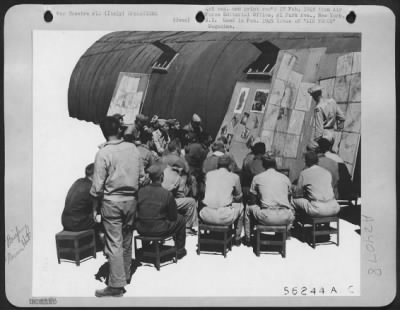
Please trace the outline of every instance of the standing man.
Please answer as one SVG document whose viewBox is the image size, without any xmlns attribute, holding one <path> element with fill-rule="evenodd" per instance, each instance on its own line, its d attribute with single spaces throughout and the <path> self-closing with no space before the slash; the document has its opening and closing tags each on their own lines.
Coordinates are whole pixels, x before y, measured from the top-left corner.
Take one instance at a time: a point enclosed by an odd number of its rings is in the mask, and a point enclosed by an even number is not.
<svg viewBox="0 0 400 310">
<path fill-rule="evenodd" d="M 231 163 L 229 156 L 223 155 L 218 158 L 218 169 L 210 171 L 206 174 L 205 189 L 205 196 L 203 202 L 205 205 L 200 212 L 200 217 L 205 223 L 217 225 L 230 225 L 235 223 L 235 245 L 238 246 L 241 242 L 241 235 L 243 224 L 243 213 L 242 194 L 239 176 L 229 171 L 229 167 Z"/>
<path fill-rule="evenodd" d="M 245 245 L 249 246 L 252 228 L 250 224 L 252 219 L 264 225 L 291 225 L 295 217 L 295 213 L 293 208 L 289 202 L 289 196 L 291 187 L 291 183 L 288 177 L 276 170 L 276 163 L 274 158 L 267 156 L 262 157 L 262 164 L 265 171 L 255 176 L 252 181 L 250 191 L 249 204 L 246 209 L 245 216 Z"/>
<path fill-rule="evenodd" d="M 335 198 L 332 185 L 332 177 L 329 171 L 319 166 L 318 165 L 318 155 L 312 151 L 308 151 L 305 155 L 306 170 L 301 171 L 295 191 L 296 193 L 296 197 L 293 201 L 295 208 L 311 216 L 327 216 L 336 215 L 341 208 Z"/>
<path fill-rule="evenodd" d="M 309 149 L 315 150 L 318 146 L 318 140 L 324 137 L 330 140 L 334 140 L 334 129 L 336 128 L 343 131 L 345 118 L 344 114 L 338 106 L 335 100 L 331 98 L 322 98 L 322 89 L 320 85 L 316 85 L 308 89 L 308 92 L 313 99 L 315 100 L 316 104 L 314 111 L 314 133 L 311 141 L 309 145 Z"/>
<path fill-rule="evenodd" d="M 198 137 L 196 138 L 200 139 L 200 135 L 203 131 L 203 129 L 201 125 L 201 118 L 196 113 L 192 115 L 192 118 L 190 122 L 183 127 L 183 129 L 186 133 L 186 135 L 191 135 L 189 134 L 193 133 Z"/>
<path fill-rule="evenodd" d="M 143 169 L 138 150 L 134 144 L 127 142 L 120 138 L 121 134 L 121 126 L 117 119 L 113 117 L 106 117 L 100 124 L 103 134 L 107 141 L 97 153 L 95 159 L 94 168 L 93 183 L 90 191 L 91 195 L 95 197 L 95 201 L 93 211 L 96 216 L 100 204 L 102 218 L 105 231 L 105 254 L 109 260 L 110 272 L 108 286 L 104 289 L 96 290 L 95 295 L 98 297 L 106 297 L 111 296 L 118 297 L 122 296 L 125 291 L 124 286 L 130 282 L 130 268 L 132 257 L 132 239 L 134 219 L 137 201 L 135 197 L 139 186 L 139 179 L 143 174 Z"/>
</svg>

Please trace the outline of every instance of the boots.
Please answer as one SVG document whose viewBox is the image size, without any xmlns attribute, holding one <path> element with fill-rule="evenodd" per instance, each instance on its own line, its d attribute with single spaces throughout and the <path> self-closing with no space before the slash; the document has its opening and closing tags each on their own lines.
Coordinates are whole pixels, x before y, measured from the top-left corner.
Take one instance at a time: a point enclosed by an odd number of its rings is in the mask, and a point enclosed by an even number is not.
<svg viewBox="0 0 400 310">
<path fill-rule="evenodd" d="M 98 297 L 122 297 L 125 292 L 126 292 L 124 288 L 123 287 L 119 288 L 116 288 L 108 286 L 106 288 L 98 290 L 95 291 L 95 296 Z"/>
</svg>

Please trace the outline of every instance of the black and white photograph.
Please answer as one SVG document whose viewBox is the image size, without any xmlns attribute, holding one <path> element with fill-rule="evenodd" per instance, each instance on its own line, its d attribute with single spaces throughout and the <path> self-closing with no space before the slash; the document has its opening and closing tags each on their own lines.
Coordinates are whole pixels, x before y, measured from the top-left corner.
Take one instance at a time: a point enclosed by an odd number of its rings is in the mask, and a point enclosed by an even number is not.
<svg viewBox="0 0 400 310">
<path fill-rule="evenodd" d="M 161 23 L 158 30 L 150 27 L 97 29 L 33 29 L 32 34 L 32 88 L 31 177 L 32 221 L 8 229 L 6 264 L 12 267 L 22 258 L 27 243 L 31 246 L 32 296 L 60 299 L 90 298 L 94 305 L 108 304 L 137 306 L 136 302 L 172 300 L 178 306 L 180 298 L 204 298 L 211 306 L 215 297 L 230 300 L 242 296 L 248 306 L 259 297 L 282 297 L 291 305 L 298 304 L 296 297 L 362 298 L 365 273 L 380 272 L 379 265 L 365 265 L 364 226 L 379 220 L 368 215 L 370 206 L 365 197 L 365 170 L 368 156 L 361 156 L 361 149 L 370 148 L 363 117 L 371 115 L 371 98 L 364 95 L 369 81 L 364 78 L 364 48 L 368 42 L 360 29 L 334 32 L 331 24 L 321 30 L 316 26 L 302 32 L 229 29 L 200 31 L 162 28 Z M 21 251 L 13 234 L 25 238 Z M 290 99 L 285 97 L 282 85 L 290 90 Z M 7 110 L 7 117 L 18 118 Z"/>
<path fill-rule="evenodd" d="M 269 91 L 267 90 L 256 90 L 252 105 L 250 112 L 264 113 L 268 95 Z"/>
</svg>

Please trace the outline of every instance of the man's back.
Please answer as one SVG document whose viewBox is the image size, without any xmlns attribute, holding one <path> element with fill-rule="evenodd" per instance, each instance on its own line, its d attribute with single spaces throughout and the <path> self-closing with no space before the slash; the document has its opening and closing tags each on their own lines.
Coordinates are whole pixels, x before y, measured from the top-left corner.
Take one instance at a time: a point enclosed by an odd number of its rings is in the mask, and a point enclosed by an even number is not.
<svg viewBox="0 0 400 310">
<path fill-rule="evenodd" d="M 308 168 L 307 168 L 301 172 L 299 177 L 298 186 L 306 190 L 306 198 L 312 201 L 314 200 L 321 201 L 328 201 L 334 199 L 334 195 L 332 185 L 332 177 L 329 171 L 317 165 L 314 165 Z"/>
<path fill-rule="evenodd" d="M 177 209 L 174 197 L 169 191 L 165 189 L 158 183 L 152 183 L 140 189 L 138 193 L 137 218 L 137 224 L 136 226 L 139 232 L 155 233 L 165 231 L 168 227 L 168 221 L 175 221 L 177 218 Z"/>
<path fill-rule="evenodd" d="M 104 193 L 104 198 L 108 200 L 119 201 L 127 199 L 127 197 L 131 198 L 138 189 L 139 185 L 139 176 L 143 173 L 143 168 L 139 152 L 134 144 L 120 140 L 106 142 L 104 147 L 100 149 L 96 155 L 95 164 L 95 170 L 93 178 L 93 183 L 91 191 L 96 194 L 93 196 L 98 196 L 98 193 Z"/>
<path fill-rule="evenodd" d="M 233 199 L 233 195 L 241 195 L 241 188 L 240 183 L 239 176 L 235 174 L 230 172 L 224 168 L 219 168 L 219 169 L 211 171 L 206 174 L 206 186 L 205 197 L 203 201 L 206 205 L 213 208 L 217 208 L 226 206 L 232 203 Z"/>
<path fill-rule="evenodd" d="M 69 190 L 65 202 L 65 206 L 62 215 L 62 224 L 65 230 L 72 231 L 80 231 L 92 228 L 95 224 L 93 219 L 92 204 L 92 200 L 89 193 L 92 183 L 89 178 L 81 178 L 76 180 Z"/>
<path fill-rule="evenodd" d="M 251 192 L 254 194 L 258 193 L 260 196 L 261 204 L 266 207 L 275 206 L 284 206 L 291 207 L 288 199 L 289 191 L 291 184 L 289 178 L 283 174 L 278 172 L 274 169 L 271 168 L 255 176 L 252 183 Z"/>
<path fill-rule="evenodd" d="M 203 163 L 208 153 L 208 151 L 201 143 L 197 142 L 189 144 L 186 148 L 185 146 L 185 151 L 186 153 L 185 158 L 189 166 L 197 168 L 202 168 Z"/>
</svg>

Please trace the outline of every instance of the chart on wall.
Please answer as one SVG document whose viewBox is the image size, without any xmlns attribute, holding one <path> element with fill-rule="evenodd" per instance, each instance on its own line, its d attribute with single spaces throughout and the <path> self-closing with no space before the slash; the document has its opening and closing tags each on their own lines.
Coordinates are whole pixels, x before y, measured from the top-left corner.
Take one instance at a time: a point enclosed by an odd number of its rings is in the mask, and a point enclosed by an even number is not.
<svg viewBox="0 0 400 310">
<path fill-rule="evenodd" d="M 259 135 L 259 131 L 264 114 L 267 108 L 267 102 L 270 95 L 270 82 L 250 82 L 237 82 L 234 89 L 228 109 L 219 131 L 217 137 L 222 135 L 227 137 L 230 150 L 234 157 L 239 167 L 241 167 L 243 160 L 246 155 L 250 151 L 250 147 Z"/>
<path fill-rule="evenodd" d="M 107 114 L 108 116 L 118 114 L 124 115 L 123 119 L 125 124 L 133 124 L 137 114 L 140 113 L 141 108 L 144 101 L 149 80 L 149 75 L 147 74 L 120 72 L 113 94 Z"/>
<path fill-rule="evenodd" d="M 327 66 L 321 70 L 319 83 L 323 89 L 323 95 L 328 98 L 333 98 L 337 103 L 339 107 L 345 115 L 345 121 L 343 130 L 335 130 L 335 141 L 333 149 L 344 161 L 351 175 L 353 176 L 359 147 L 361 132 L 361 52 L 351 52 L 353 53 L 327 55 L 327 58 L 332 58 L 326 63 L 330 63 L 329 67 Z"/>
</svg>

